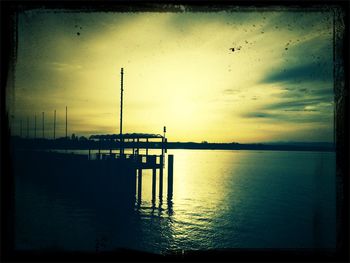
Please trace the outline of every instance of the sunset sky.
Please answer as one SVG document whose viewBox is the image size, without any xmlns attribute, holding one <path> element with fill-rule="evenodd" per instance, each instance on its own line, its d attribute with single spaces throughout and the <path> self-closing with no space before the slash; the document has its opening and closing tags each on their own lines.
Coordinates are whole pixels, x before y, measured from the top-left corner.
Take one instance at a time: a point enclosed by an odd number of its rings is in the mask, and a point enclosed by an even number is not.
<svg viewBox="0 0 350 263">
<path fill-rule="evenodd" d="M 42 9 L 22 12 L 18 20 L 18 48 L 15 70 L 14 98 L 10 103 L 12 133 L 19 135 L 20 119 L 26 130 L 26 117 L 30 117 L 30 136 L 33 136 L 34 114 L 37 114 L 38 127 L 41 127 L 41 112 L 45 111 L 45 128 L 47 137 L 53 137 L 53 111 L 57 109 L 57 124 L 56 137 L 65 136 L 65 107 L 68 106 L 69 134 L 83 135 L 119 133 L 120 67 L 124 67 L 124 132 L 162 133 L 163 126 L 167 126 L 167 136 L 169 141 L 250 142 L 289 141 L 333 141 L 333 11 L 295 12 L 284 10 L 243 10 L 212 12 L 188 12 L 184 6 L 181 12 L 137 12 L 133 13 L 97 12 L 68 12 Z"/>
</svg>

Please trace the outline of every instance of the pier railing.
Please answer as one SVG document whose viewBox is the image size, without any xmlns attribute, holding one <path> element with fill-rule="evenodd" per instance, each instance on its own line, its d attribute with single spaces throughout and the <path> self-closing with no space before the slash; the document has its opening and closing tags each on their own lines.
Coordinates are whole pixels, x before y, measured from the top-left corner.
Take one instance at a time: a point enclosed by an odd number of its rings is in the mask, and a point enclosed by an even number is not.
<svg viewBox="0 0 350 263">
<path fill-rule="evenodd" d="M 152 155 L 134 154 L 106 153 L 95 153 L 93 154 L 89 153 L 89 160 L 129 160 L 133 162 L 138 168 L 148 169 L 155 168 L 159 168 L 159 167 L 164 165 L 164 156 L 162 155 Z"/>
<path fill-rule="evenodd" d="M 89 149 L 89 160 L 102 161 L 119 161 L 121 160 L 130 161 L 129 165 L 131 164 L 135 170 L 135 184 L 137 185 L 137 195 L 138 203 L 142 202 L 141 201 L 142 181 L 142 171 L 145 169 L 152 169 L 152 202 L 154 202 L 156 194 L 157 169 L 159 172 L 159 197 L 161 200 L 163 193 L 163 172 L 165 155 L 153 155 L 133 153 L 129 154 L 122 153 L 113 153 L 112 151 L 105 153 L 100 152 L 92 154 Z M 167 178 L 168 190 L 168 200 L 171 200 L 173 193 L 173 155 L 168 155 L 168 174 Z M 136 181 L 137 176 L 137 183 Z"/>
</svg>

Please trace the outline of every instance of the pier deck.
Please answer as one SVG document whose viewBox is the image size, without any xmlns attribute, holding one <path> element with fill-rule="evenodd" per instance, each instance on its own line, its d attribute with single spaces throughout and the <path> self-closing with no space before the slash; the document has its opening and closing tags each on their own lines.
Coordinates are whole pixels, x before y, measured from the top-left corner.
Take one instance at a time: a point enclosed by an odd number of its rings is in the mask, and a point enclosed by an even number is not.
<svg viewBox="0 0 350 263">
<path fill-rule="evenodd" d="M 163 159 L 164 161 L 164 156 L 162 155 L 152 155 L 130 154 L 108 153 L 100 153 L 92 154 L 90 153 L 88 158 L 90 159 L 88 160 L 109 160 L 130 161 L 134 168 L 139 169 L 159 169 L 163 168 L 164 164 Z"/>
</svg>

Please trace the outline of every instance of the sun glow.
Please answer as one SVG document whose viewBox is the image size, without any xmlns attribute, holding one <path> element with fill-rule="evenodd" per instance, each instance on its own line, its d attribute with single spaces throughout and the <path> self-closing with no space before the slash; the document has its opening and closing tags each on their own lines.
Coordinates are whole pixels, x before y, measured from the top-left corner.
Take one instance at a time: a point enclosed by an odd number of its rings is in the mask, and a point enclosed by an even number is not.
<svg viewBox="0 0 350 263">
<path fill-rule="evenodd" d="M 56 109 L 61 123 L 66 104 L 69 108 L 70 132 L 88 136 L 93 133 L 114 133 L 118 130 L 120 74 L 121 66 L 125 69 L 124 81 L 125 91 L 124 95 L 125 131 L 159 133 L 165 124 L 168 128 L 169 141 L 253 142 L 278 139 L 293 140 L 302 138 L 309 139 L 310 130 L 318 131 L 318 139 L 329 140 L 333 136 L 333 109 L 326 105 L 332 98 L 332 84 L 331 65 L 326 63 L 320 68 L 313 62 L 324 61 L 332 61 L 332 25 L 331 14 L 312 12 L 297 16 L 292 12 L 272 12 L 146 13 L 69 13 L 34 10 L 20 13 L 18 28 L 18 48 L 15 89 L 11 111 L 13 133 L 18 134 L 20 120 L 44 111 L 49 115 Z M 64 125 L 58 125 L 58 133 L 63 134 Z M 47 118 L 49 128 L 53 120 Z M 308 70 L 315 80 L 307 76 Z M 308 92 L 298 93 L 300 89 Z"/>
</svg>

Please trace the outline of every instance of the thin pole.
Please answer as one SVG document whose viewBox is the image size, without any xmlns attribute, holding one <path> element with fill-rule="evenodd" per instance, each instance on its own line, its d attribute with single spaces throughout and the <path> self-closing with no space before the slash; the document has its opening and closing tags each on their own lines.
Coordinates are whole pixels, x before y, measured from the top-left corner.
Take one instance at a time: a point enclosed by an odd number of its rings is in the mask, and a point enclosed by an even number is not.
<svg viewBox="0 0 350 263">
<path fill-rule="evenodd" d="M 138 202 L 141 203 L 142 193 L 142 169 L 141 166 L 138 170 L 138 184 L 137 182 L 138 190 Z"/>
<path fill-rule="evenodd" d="M 36 140 L 36 136 L 37 122 L 37 117 L 35 112 L 34 126 L 34 137 Z"/>
<path fill-rule="evenodd" d="M 162 155 L 163 159 L 162 157 L 162 161 L 161 163 L 163 169 L 164 164 L 164 160 L 165 144 L 165 140 L 166 130 L 166 126 L 163 127 L 163 131 L 162 146 Z"/>
<path fill-rule="evenodd" d="M 66 140 L 68 138 L 67 135 L 67 105 L 66 108 L 66 125 L 65 134 Z"/>
<path fill-rule="evenodd" d="M 154 203 L 156 198 L 156 168 L 153 168 L 152 177 L 152 203 Z"/>
<path fill-rule="evenodd" d="M 42 136 L 44 139 L 44 112 L 42 112 Z"/>
<path fill-rule="evenodd" d="M 55 141 L 55 136 L 56 122 L 56 110 L 54 110 L 54 129 L 53 138 Z"/>
<path fill-rule="evenodd" d="M 168 200 L 171 200 L 173 195 L 173 159 L 174 161 L 173 155 L 168 155 L 168 194 Z"/>
<path fill-rule="evenodd" d="M 122 131 L 122 126 L 123 110 L 123 77 L 124 71 L 123 73 L 123 68 L 121 68 L 121 90 L 120 113 L 120 154 L 123 154 L 124 152 L 123 146 Z"/>
<path fill-rule="evenodd" d="M 162 154 L 160 157 L 160 161 L 161 167 L 159 169 L 159 197 L 160 201 L 162 199 L 163 191 L 163 165 L 162 165 L 164 162 L 164 157 Z"/>
</svg>

